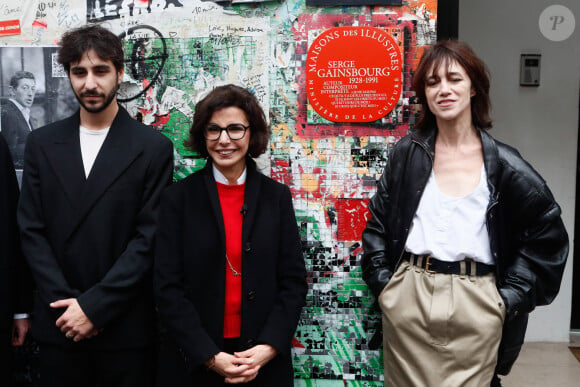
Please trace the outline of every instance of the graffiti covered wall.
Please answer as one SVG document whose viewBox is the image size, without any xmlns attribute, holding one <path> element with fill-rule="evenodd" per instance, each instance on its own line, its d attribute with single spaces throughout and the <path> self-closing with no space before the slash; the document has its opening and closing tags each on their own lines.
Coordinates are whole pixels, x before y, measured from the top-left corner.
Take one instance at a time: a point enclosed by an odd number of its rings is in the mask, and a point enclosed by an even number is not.
<svg viewBox="0 0 580 387">
<path fill-rule="evenodd" d="M 37 93 L 32 114 L 37 116 L 37 126 L 65 117 L 72 109 L 65 76 L 54 60 L 58 39 L 65 30 L 89 22 L 101 22 L 124 39 L 126 50 L 126 70 L 119 98 L 134 117 L 157 128 L 172 140 L 175 146 L 175 179 L 181 179 L 203 166 L 205 162 L 182 145 L 191 122 L 196 102 L 212 87 L 226 83 L 236 83 L 252 89 L 268 113 L 273 132 L 269 152 L 258 160 L 262 172 L 291 187 L 309 276 L 308 298 L 294 342 L 294 364 L 297 386 L 347 385 L 352 386 L 379 386 L 383 384 L 381 351 L 368 348 L 380 318 L 373 310 L 373 298 L 361 278 L 360 262 L 361 248 L 360 237 L 366 221 L 368 200 L 375 191 L 375 183 L 384 165 L 386 150 L 412 127 L 416 116 L 416 105 L 410 86 L 412 73 L 423 50 L 436 40 L 437 0 L 408 0 L 397 6 L 308 7 L 303 0 L 213 2 L 196 0 L 0 0 L 0 65 L 1 93 L 5 96 L 11 71 L 22 69 L 33 72 L 42 85 Z M 369 26 L 382 28 L 396 40 L 403 58 L 401 97 L 392 112 L 377 121 L 363 123 L 338 123 L 325 120 L 309 106 L 305 84 L 308 48 L 314 37 L 324 30 L 340 26 Z"/>
</svg>

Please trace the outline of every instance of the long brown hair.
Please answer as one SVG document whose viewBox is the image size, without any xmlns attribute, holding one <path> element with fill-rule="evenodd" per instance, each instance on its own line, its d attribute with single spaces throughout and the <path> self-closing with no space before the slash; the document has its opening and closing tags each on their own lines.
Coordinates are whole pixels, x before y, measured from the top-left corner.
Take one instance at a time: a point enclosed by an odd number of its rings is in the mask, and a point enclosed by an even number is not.
<svg viewBox="0 0 580 387">
<path fill-rule="evenodd" d="M 425 92 L 427 78 L 438 71 L 440 66 L 448 66 L 455 61 L 463 68 L 470 79 L 475 93 L 471 100 L 471 113 L 473 125 L 480 129 L 488 129 L 492 127 L 492 121 L 489 115 L 491 104 L 489 94 L 490 82 L 488 69 L 484 63 L 465 42 L 454 40 L 442 40 L 426 50 L 422 57 L 413 77 L 412 86 L 422 107 L 420 116 L 415 126 L 419 130 L 431 128 L 436 125 L 436 118 L 430 110 L 427 103 Z"/>
</svg>

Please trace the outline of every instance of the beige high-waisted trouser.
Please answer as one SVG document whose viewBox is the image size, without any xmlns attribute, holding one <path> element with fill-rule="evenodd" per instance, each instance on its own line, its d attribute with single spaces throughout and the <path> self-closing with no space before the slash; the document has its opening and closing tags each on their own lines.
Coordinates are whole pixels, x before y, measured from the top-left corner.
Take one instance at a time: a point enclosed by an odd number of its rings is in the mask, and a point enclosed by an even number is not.
<svg viewBox="0 0 580 387">
<path fill-rule="evenodd" d="M 497 290 L 493 273 L 482 276 L 476 276 L 430 273 L 404 260 L 379 297 L 383 323 L 385 386 L 408 387 L 450 387 L 489 386 L 494 373 L 505 314 L 505 307 Z"/>
</svg>

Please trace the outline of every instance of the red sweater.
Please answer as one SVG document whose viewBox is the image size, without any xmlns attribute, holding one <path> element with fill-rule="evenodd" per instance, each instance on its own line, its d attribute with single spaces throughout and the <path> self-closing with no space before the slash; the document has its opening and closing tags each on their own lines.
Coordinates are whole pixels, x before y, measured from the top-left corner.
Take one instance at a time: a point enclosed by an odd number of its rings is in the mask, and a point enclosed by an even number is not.
<svg viewBox="0 0 580 387">
<path fill-rule="evenodd" d="M 230 263 L 235 271 L 242 274 L 242 214 L 240 212 L 244 202 L 244 196 L 245 184 L 239 185 L 228 185 L 217 183 L 218 192 L 221 206 L 224 223 L 226 240 L 226 253 Z M 241 320 L 242 277 L 234 275 L 227 261 L 226 262 L 225 312 L 224 315 L 224 338 L 235 338 L 240 336 Z"/>
</svg>

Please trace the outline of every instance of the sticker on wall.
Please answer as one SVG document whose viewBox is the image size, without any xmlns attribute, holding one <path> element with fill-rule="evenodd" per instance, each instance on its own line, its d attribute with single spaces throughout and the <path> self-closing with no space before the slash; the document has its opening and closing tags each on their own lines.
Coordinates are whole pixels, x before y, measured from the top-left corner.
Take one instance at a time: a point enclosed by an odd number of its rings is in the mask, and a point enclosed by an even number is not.
<svg viewBox="0 0 580 387">
<path fill-rule="evenodd" d="M 575 19 L 574 15 L 570 9 L 561 5 L 551 5 L 544 10 L 540 15 L 539 20 L 539 27 L 542 34 L 548 39 L 552 41 L 558 42 L 566 40 L 573 34 L 575 27 Z"/>
<path fill-rule="evenodd" d="M 313 41 L 309 48 L 306 63 L 306 79 L 308 100 L 315 111 L 327 120 L 335 122 L 372 122 L 384 117 L 397 105 L 401 92 L 402 60 L 398 44 L 392 36 L 382 29 L 374 27 L 339 27 L 325 30 Z"/>
<path fill-rule="evenodd" d="M 0 36 L 13 35 L 19 35 L 21 32 L 20 20 L 8 20 L 6 21 L 0 21 Z"/>
<path fill-rule="evenodd" d="M 14 1 L 6 0 L 0 0 L 0 36 L 21 35 L 21 20 L 24 12 L 22 4 L 15 4 Z"/>
</svg>

